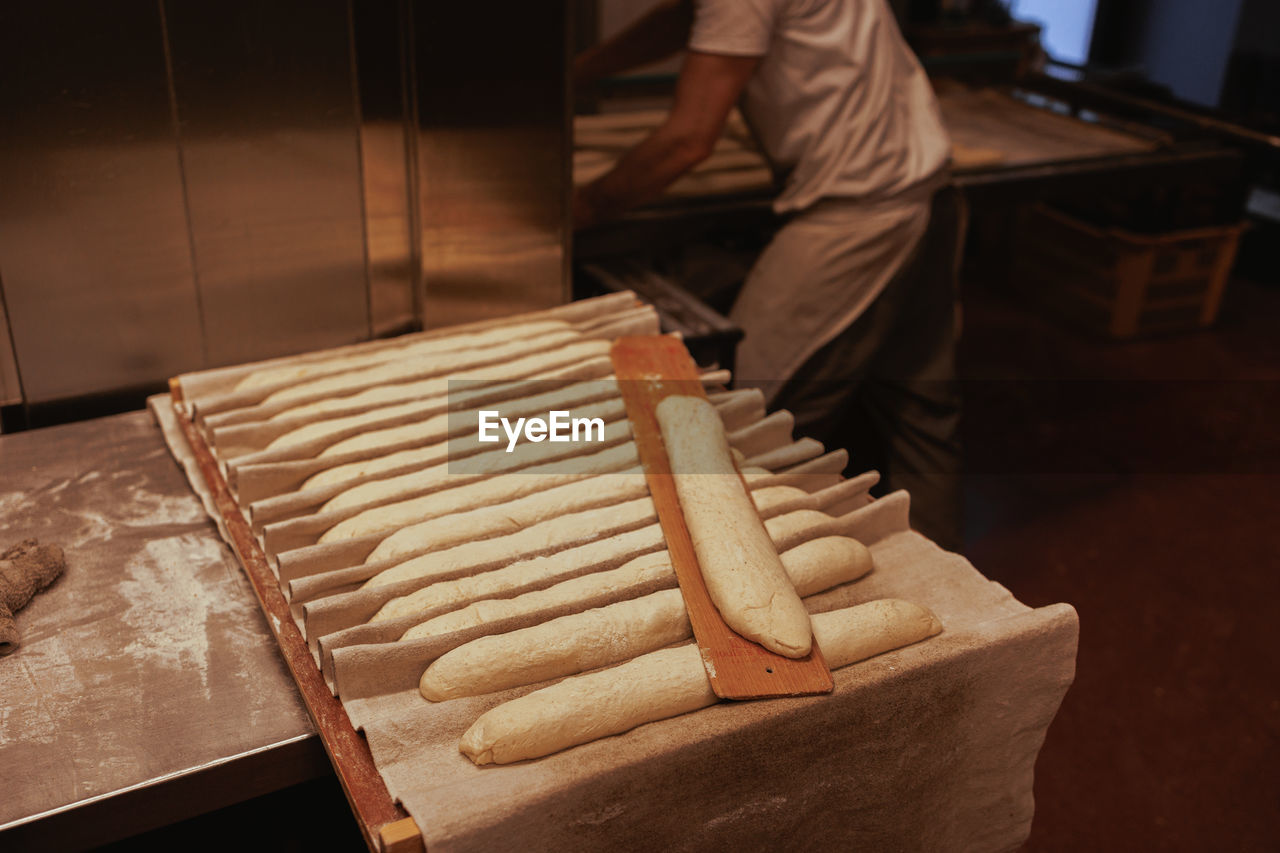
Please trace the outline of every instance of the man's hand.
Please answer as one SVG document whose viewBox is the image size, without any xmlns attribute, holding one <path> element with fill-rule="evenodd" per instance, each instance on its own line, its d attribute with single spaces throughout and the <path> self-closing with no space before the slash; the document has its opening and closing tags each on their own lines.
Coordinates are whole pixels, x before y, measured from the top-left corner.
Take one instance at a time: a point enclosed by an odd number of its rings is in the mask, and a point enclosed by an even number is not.
<svg viewBox="0 0 1280 853">
<path fill-rule="evenodd" d="M 573 210 L 575 225 L 590 223 L 657 198 L 666 187 L 710 154 L 721 135 L 726 119 L 758 64 L 760 58 L 711 54 L 689 51 L 677 81 L 673 106 L 664 123 L 638 145 L 625 154 L 611 171 L 574 194 Z"/>
</svg>

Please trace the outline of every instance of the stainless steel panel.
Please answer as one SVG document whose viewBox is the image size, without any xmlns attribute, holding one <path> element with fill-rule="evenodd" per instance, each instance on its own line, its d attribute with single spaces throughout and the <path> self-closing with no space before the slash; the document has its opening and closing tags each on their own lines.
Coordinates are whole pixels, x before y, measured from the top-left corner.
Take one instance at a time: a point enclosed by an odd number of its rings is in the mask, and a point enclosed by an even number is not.
<svg viewBox="0 0 1280 853">
<path fill-rule="evenodd" d="M 120 0 L 109 4 L 64 0 L 39 4 L 5 3 L 0 10 L 0 184 L 0 262 L 17 360 L 28 401 L 35 402 L 146 383 L 201 365 L 198 307 L 184 217 L 178 154 L 172 125 L 159 12 L 155 2 Z"/>
<path fill-rule="evenodd" d="M 175 2 L 164 3 L 192 235 L 209 364 L 238 362 L 355 341 L 369 337 L 370 319 L 365 265 L 359 139 L 349 12 L 347 0 L 285 0 L 271 3 Z"/>
<path fill-rule="evenodd" d="M 417 104 L 417 183 L 423 283 L 423 321 L 435 326 L 555 305 L 568 299 L 567 275 L 569 134 L 567 105 L 568 1 L 504 4 L 499 12 L 488 4 L 428 2 L 413 4 L 414 63 Z"/>
<path fill-rule="evenodd" d="M 5 307 L 3 281 L 0 279 L 0 405 L 8 405 L 22 402 L 23 398 L 20 379 L 18 374 L 16 359 L 13 349 L 9 321 Z"/>
<path fill-rule="evenodd" d="M 362 0 L 353 4 L 353 28 L 361 117 L 361 147 L 370 308 L 374 336 L 405 330 L 416 325 L 418 314 L 410 183 L 411 105 L 408 88 L 409 0 Z"/>
</svg>

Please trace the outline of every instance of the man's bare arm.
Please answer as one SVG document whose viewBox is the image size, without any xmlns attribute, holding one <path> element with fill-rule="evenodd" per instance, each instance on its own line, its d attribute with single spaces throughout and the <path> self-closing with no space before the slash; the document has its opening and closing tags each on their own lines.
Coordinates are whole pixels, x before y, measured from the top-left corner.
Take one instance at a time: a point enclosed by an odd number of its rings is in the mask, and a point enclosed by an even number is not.
<svg viewBox="0 0 1280 853">
<path fill-rule="evenodd" d="M 693 0 L 664 0 L 635 22 L 609 39 L 583 52 L 574 61 L 574 82 L 581 87 L 604 77 L 661 60 L 673 55 L 684 48 L 688 40 L 694 15 Z"/>
<path fill-rule="evenodd" d="M 638 145 L 625 154 L 611 171 L 574 193 L 574 223 L 579 227 L 613 216 L 624 210 L 657 198 L 667 186 L 710 154 L 722 132 L 726 119 L 759 62 L 759 57 L 726 56 L 689 51 L 678 78 L 673 106 L 664 123 Z"/>
</svg>

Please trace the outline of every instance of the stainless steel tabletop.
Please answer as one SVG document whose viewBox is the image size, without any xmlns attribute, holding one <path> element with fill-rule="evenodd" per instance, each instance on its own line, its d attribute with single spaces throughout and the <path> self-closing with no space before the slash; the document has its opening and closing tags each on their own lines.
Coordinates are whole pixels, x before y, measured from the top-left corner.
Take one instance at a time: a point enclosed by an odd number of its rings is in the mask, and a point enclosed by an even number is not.
<svg viewBox="0 0 1280 853">
<path fill-rule="evenodd" d="M 0 849 L 14 842 L 80 846 L 108 841 L 332 772 L 249 584 L 168 451 L 150 414 L 144 411 L 0 437 L 0 548 L 30 536 L 64 547 L 66 573 L 17 615 L 23 646 L 0 661 Z"/>
</svg>

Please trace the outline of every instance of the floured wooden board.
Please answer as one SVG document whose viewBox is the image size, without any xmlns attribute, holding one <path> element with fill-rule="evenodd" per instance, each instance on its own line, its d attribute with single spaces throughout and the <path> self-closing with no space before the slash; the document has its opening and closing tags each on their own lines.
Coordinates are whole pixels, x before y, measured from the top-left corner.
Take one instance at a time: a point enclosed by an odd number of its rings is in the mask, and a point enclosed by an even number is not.
<svg viewBox="0 0 1280 853">
<path fill-rule="evenodd" d="M 738 635 L 727 626 L 708 593 L 678 499 L 655 413 L 658 403 L 672 395 L 706 396 L 698 377 L 698 371 L 682 343 L 666 336 L 622 337 L 612 347 L 611 356 L 635 436 L 635 440 L 696 639 L 714 692 L 721 698 L 743 699 L 820 694 L 833 690 L 833 680 L 816 642 L 806 657 L 790 660 Z"/>
</svg>

